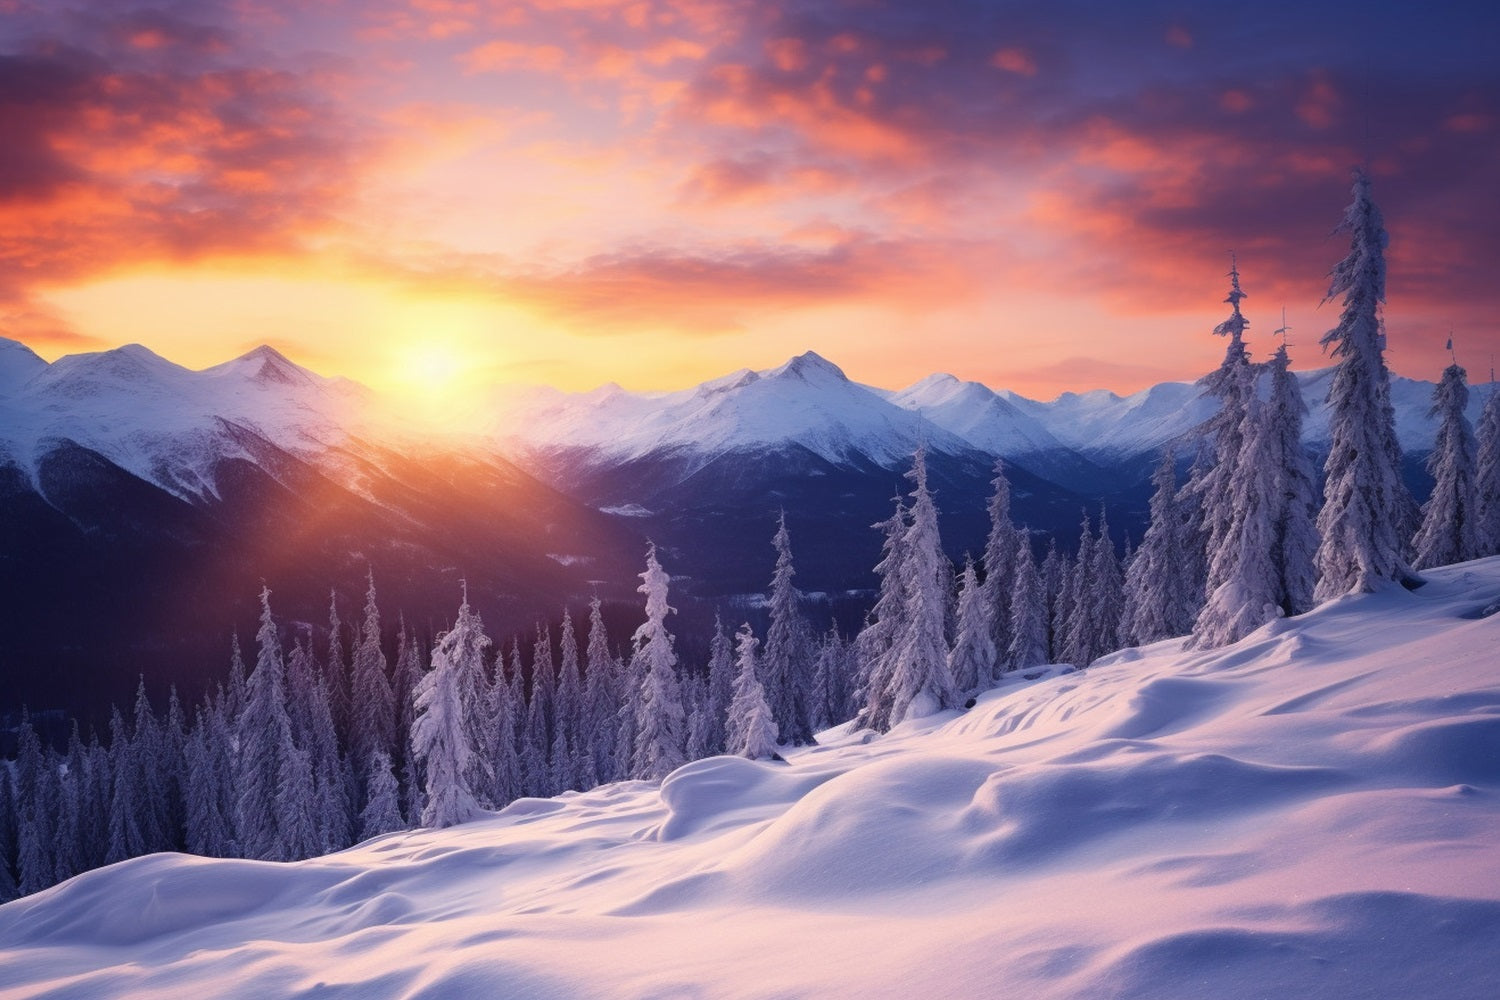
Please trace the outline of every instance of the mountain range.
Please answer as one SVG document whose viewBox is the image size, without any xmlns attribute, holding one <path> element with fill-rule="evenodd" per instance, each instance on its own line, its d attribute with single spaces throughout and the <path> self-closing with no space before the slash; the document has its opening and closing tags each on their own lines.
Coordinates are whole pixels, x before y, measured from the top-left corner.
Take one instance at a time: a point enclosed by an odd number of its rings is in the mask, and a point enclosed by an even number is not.
<svg viewBox="0 0 1500 1000">
<path fill-rule="evenodd" d="M 496 635 L 512 634 L 598 593 L 630 618 L 644 540 L 655 539 L 672 574 L 686 633 L 726 601 L 750 608 L 771 574 L 774 519 L 786 511 L 801 585 L 847 630 L 866 607 L 880 540 L 869 525 L 888 515 L 914 449 L 925 447 L 951 556 L 981 548 L 995 459 L 1006 462 L 1015 519 L 1044 540 L 1074 545 L 1083 511 L 1106 507 L 1116 540 L 1144 531 L 1148 473 L 1163 447 L 1177 443 L 1185 465 L 1195 429 L 1212 409 L 1192 383 L 1165 383 L 1126 397 L 1100 390 L 1040 402 L 940 373 L 895 391 L 854 383 L 833 363 L 810 351 L 768 371 L 741 370 L 676 393 L 634 393 L 613 384 L 573 395 L 542 386 L 497 388 L 477 415 L 478 438 L 423 437 L 390 421 L 376 395 L 354 382 L 314 374 L 266 346 L 201 372 L 183 368 L 138 345 L 45 361 L 17 342 L 0 339 L 0 567 L 9 583 L 1 617 L 0 674 L 17 678 L 10 699 L 79 710 L 124 700 L 138 673 L 195 687 L 224 670 L 231 631 L 249 632 L 261 583 L 271 587 L 277 612 L 323 642 L 331 587 L 345 622 L 358 617 L 368 569 L 374 572 L 384 610 L 402 609 L 411 627 L 428 636 L 446 626 L 463 579 Z M 1391 394 L 1414 485 L 1422 492 L 1420 456 L 1432 446 L 1431 384 L 1397 377 Z M 1326 369 L 1299 375 L 1310 410 L 1305 441 L 1315 451 L 1327 440 Z"/>
</svg>

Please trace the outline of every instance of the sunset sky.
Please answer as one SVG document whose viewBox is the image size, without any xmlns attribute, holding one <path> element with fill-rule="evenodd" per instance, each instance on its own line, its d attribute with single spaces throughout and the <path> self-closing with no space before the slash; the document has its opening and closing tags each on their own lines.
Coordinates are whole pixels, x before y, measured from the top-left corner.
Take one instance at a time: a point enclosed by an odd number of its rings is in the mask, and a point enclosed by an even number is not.
<svg viewBox="0 0 1500 1000">
<path fill-rule="evenodd" d="M 1491 2 L 1100 2 L 613 0 L 463 0 L 103 2 L 0 0 L 0 331 L 49 357 L 136 342 L 197 368 L 267 342 L 312 368 L 393 390 L 487 380 L 668 389 L 816 349 L 862 381 L 898 388 L 938 369 L 1038 397 L 1101 386 L 1127 392 L 1164 379 L 1191 379 L 1218 362 L 1228 251 L 1239 253 L 1253 353 L 1268 351 L 1285 305 L 1298 367 L 1324 365 L 1316 338 L 1337 320 L 1337 304 L 1317 305 L 1347 241 L 1330 234 L 1348 200 L 1350 167 L 1367 161 L 1390 232 L 1389 360 L 1400 373 L 1436 378 L 1450 327 L 1475 382 L 1500 348 L 1500 57 L 1500 6 Z"/>
</svg>

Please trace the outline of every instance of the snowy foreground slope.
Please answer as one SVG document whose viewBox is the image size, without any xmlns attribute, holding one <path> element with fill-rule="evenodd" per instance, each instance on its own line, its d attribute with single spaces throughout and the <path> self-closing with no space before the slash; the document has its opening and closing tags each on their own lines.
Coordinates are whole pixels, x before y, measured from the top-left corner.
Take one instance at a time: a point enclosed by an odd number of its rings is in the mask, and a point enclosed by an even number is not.
<svg viewBox="0 0 1500 1000">
<path fill-rule="evenodd" d="M 1500 558 L 1435 571 L 1424 589 L 1343 599 L 1299 619 L 1273 623 L 1225 651 L 1183 653 L 1177 641 L 1118 654 L 1086 671 L 1010 680 L 965 713 L 946 713 L 868 741 L 837 729 L 785 766 L 720 757 L 688 765 L 657 787 L 631 782 L 547 801 L 522 800 L 494 817 L 445 831 L 392 835 L 328 858 L 287 865 L 156 856 L 123 863 L 0 908 L 0 996 L 9 997 L 988 997 L 1497 997 L 1500 983 Z"/>
</svg>

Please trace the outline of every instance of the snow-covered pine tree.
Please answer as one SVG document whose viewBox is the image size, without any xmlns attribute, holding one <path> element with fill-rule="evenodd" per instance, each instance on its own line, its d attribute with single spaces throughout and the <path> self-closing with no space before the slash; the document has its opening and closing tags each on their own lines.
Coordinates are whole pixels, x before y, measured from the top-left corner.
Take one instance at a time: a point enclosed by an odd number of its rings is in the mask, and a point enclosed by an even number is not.
<svg viewBox="0 0 1500 1000">
<path fill-rule="evenodd" d="M 882 733 L 909 718 L 916 718 L 960 704 L 948 666 L 948 647 L 945 634 L 952 566 L 942 551 L 935 504 L 927 484 L 924 448 L 918 447 L 908 478 L 914 482 L 909 526 L 903 535 L 901 567 L 905 600 L 901 631 L 895 636 L 890 656 L 891 664 L 880 687 L 872 687 L 866 706 L 866 724 Z"/>
<path fill-rule="evenodd" d="M 388 756 L 382 751 L 377 750 L 373 758 L 367 782 L 368 799 L 359 817 L 361 841 L 405 828 L 399 808 L 399 788 Z"/>
<path fill-rule="evenodd" d="M 758 675 L 760 666 L 756 652 L 758 643 L 748 623 L 743 623 L 736 635 L 737 664 L 738 670 L 734 684 L 734 693 L 729 715 L 729 728 L 726 747 L 728 753 L 755 759 L 777 756 L 777 726 Z"/>
<path fill-rule="evenodd" d="M 722 622 L 720 615 L 716 610 L 708 667 L 708 744 L 712 752 L 716 753 L 724 751 L 726 735 L 726 721 L 733 696 L 733 683 L 735 671 L 732 641 Z"/>
<path fill-rule="evenodd" d="M 1085 510 L 1080 528 L 1079 547 L 1075 558 L 1068 567 L 1066 589 L 1060 605 L 1065 614 L 1066 625 L 1060 661 L 1083 667 L 1092 661 L 1095 637 L 1094 615 L 1090 603 L 1092 592 L 1090 577 L 1094 555 L 1093 527 Z"/>
<path fill-rule="evenodd" d="M 1012 670 L 1048 663 L 1048 641 L 1044 584 L 1035 562 L 1029 539 L 1022 535 L 1018 539 L 1016 552 L 1014 556 L 1015 578 L 1010 604 L 1011 612 L 1011 644 L 1007 654 L 1007 663 Z"/>
<path fill-rule="evenodd" d="M 518 717 L 517 738 L 519 769 L 522 781 L 523 794 L 532 797 L 547 797 L 551 784 L 551 771 L 548 759 L 549 747 L 544 743 L 545 735 L 539 739 L 535 734 L 539 731 L 545 733 L 544 720 L 536 696 L 536 689 L 533 683 L 530 700 L 523 697 L 524 691 L 523 669 L 519 637 L 512 639 L 511 656 L 512 688 L 515 692 Z"/>
<path fill-rule="evenodd" d="M 1193 581 L 1183 569 L 1189 544 L 1186 524 L 1177 495 L 1174 453 L 1168 448 L 1153 475 L 1154 492 L 1150 502 L 1150 523 L 1126 575 L 1123 638 L 1126 642 L 1142 645 L 1185 634 L 1191 630 L 1201 598 L 1192 591 Z"/>
<path fill-rule="evenodd" d="M 972 559 L 968 558 L 960 577 L 960 589 L 957 607 L 957 625 L 953 646 L 949 655 L 949 667 L 956 689 L 962 694 L 972 694 L 989 686 L 994 680 L 998 658 L 994 644 L 995 629 L 991 620 L 998 607 L 1009 607 L 1011 598 L 1008 594 L 1003 604 L 995 603 L 989 587 L 981 587 Z M 1004 634 L 1011 632 L 1008 626 Z"/>
<path fill-rule="evenodd" d="M 814 726 L 821 728 L 844 722 L 853 712 L 850 702 L 853 677 L 853 645 L 843 639 L 835 621 L 824 635 L 818 647 L 814 671 L 814 696 L 809 704 L 814 713 Z"/>
<path fill-rule="evenodd" d="M 1489 394 L 1481 416 L 1477 432 L 1476 503 L 1480 551 L 1484 555 L 1500 554 L 1500 393 L 1496 387 L 1492 373 Z"/>
<path fill-rule="evenodd" d="M 1122 569 L 1108 526 L 1106 513 L 1102 508 L 1098 535 L 1093 548 L 1088 581 L 1090 594 L 1088 604 L 1095 625 L 1092 642 L 1092 660 L 1121 648 L 1123 644 L 1120 633 L 1124 602 Z"/>
<path fill-rule="evenodd" d="M 233 827 L 233 809 L 226 809 L 232 776 L 224 771 L 225 749 L 215 744 L 219 741 L 227 742 L 228 736 L 218 712 L 211 706 L 205 705 L 199 710 L 187 744 L 186 823 L 187 845 L 189 852 L 207 857 L 231 857 L 236 849 Z"/>
<path fill-rule="evenodd" d="M 322 840 L 317 824 L 317 802 L 311 759 L 308 751 L 294 745 L 289 724 L 281 730 L 282 746 L 279 751 L 276 811 L 279 843 L 277 853 L 273 860 L 298 860 L 316 856 L 322 852 Z"/>
<path fill-rule="evenodd" d="M 0 905 L 16 898 L 19 894 L 12 868 L 14 854 L 15 826 L 14 819 L 17 813 L 17 808 L 8 767 L 0 766 Z"/>
<path fill-rule="evenodd" d="M 1221 367 L 1200 379 L 1204 394 L 1218 401 L 1218 409 L 1200 428 L 1203 444 L 1212 454 L 1212 464 L 1196 466 L 1186 490 L 1201 505 L 1206 574 L 1204 595 L 1211 593 L 1223 580 L 1214 577 L 1214 565 L 1227 568 L 1229 563 L 1215 557 L 1230 530 L 1235 513 L 1230 487 L 1243 446 L 1242 430 L 1249 401 L 1255 390 L 1255 373 L 1242 337 L 1248 323 L 1239 305 L 1246 296 L 1241 287 L 1237 261 L 1232 257 L 1229 294 L 1224 301 L 1231 305 L 1231 315 L 1214 329 L 1214 335 L 1229 337 Z"/>
<path fill-rule="evenodd" d="M 380 619 L 372 569 L 367 574 L 367 591 L 363 622 L 354 651 L 350 737 L 351 752 L 359 786 L 363 787 L 378 753 L 384 753 L 388 761 L 395 742 L 396 716 L 393 690 L 387 674 L 387 661 L 382 648 Z"/>
<path fill-rule="evenodd" d="M 1311 459 L 1302 445 L 1302 421 L 1306 407 L 1296 380 L 1290 371 L 1286 343 L 1281 343 L 1269 364 L 1270 384 L 1267 405 L 1273 432 L 1274 463 L 1279 471 L 1280 500 L 1276 519 L 1273 561 L 1279 574 L 1278 601 L 1283 613 L 1288 616 L 1300 614 L 1312 608 L 1316 578 L 1314 560 L 1318 545 L 1316 522 L 1318 489 Z"/>
<path fill-rule="evenodd" d="M 1188 584 L 1187 590 L 1192 600 L 1192 617 L 1195 618 L 1205 599 L 1207 587 L 1208 542 L 1207 515 L 1202 495 L 1203 485 L 1210 475 L 1214 460 L 1214 448 L 1200 433 L 1194 442 L 1194 456 L 1188 472 L 1187 481 L 1177 494 L 1177 500 L 1184 524 L 1183 540 L 1184 560 L 1181 571 Z"/>
<path fill-rule="evenodd" d="M 685 743 L 685 756 L 689 761 L 703 759 L 714 754 L 708 744 L 710 726 L 706 678 L 689 675 L 683 679 L 682 687 L 687 718 L 687 731 Z"/>
<path fill-rule="evenodd" d="M 561 740 L 566 758 L 561 764 L 555 764 L 556 777 L 561 790 L 581 790 L 593 786 L 591 753 L 587 745 L 587 732 L 584 728 L 584 693 L 576 630 L 569 610 L 565 608 L 560 633 L 560 661 L 556 708 L 557 740 Z"/>
<path fill-rule="evenodd" d="M 412 750 L 423 770 L 427 800 L 421 819 L 422 826 L 444 827 L 467 821 L 479 808 L 476 791 L 483 788 L 488 777 L 481 749 L 480 735 L 473 723 L 474 707 L 480 700 L 483 688 L 483 650 L 491 644 L 478 615 L 470 608 L 466 587 L 454 627 L 440 636 L 432 652 L 432 670 L 423 677 L 416 691 L 416 715 L 412 730 Z"/>
<path fill-rule="evenodd" d="M 17 756 L 15 762 L 15 783 L 17 842 L 16 882 L 20 895 L 29 895 L 55 884 L 54 787 L 47 754 L 34 728 L 28 711 L 23 709 L 21 724 L 17 731 Z"/>
<path fill-rule="evenodd" d="M 1414 504 L 1400 476 L 1401 451 L 1396 436 L 1384 355 L 1385 337 L 1380 311 L 1385 298 L 1387 236 L 1380 211 L 1371 200 L 1369 177 L 1356 170 L 1351 203 L 1338 230 L 1351 234 L 1351 252 L 1333 269 L 1326 300 L 1343 295 L 1343 308 L 1338 325 L 1323 336 L 1321 343 L 1337 360 L 1329 391 L 1331 446 L 1325 466 L 1325 500 L 1317 522 L 1321 542 L 1315 559 L 1319 578 L 1314 598 L 1323 601 L 1350 592 L 1369 592 L 1392 580 L 1413 585 L 1420 580 L 1406 563 L 1405 546 L 1414 522 Z"/>
<path fill-rule="evenodd" d="M 665 626 L 666 615 L 674 610 L 667 604 L 669 577 L 657 559 L 656 548 L 653 542 L 648 546 L 646 570 L 640 575 L 643 582 L 637 591 L 645 596 L 646 620 L 633 635 L 633 660 L 640 675 L 640 685 L 635 692 L 634 713 L 635 721 L 631 771 L 633 777 L 650 780 L 661 779 L 684 763 L 685 719 L 679 682 L 674 669 L 677 662 L 673 637 Z"/>
<path fill-rule="evenodd" d="M 1430 416 L 1439 417 L 1440 427 L 1426 466 L 1436 481 L 1432 493 L 1422 509 L 1423 520 L 1413 543 L 1415 551 L 1414 568 L 1421 569 L 1467 561 L 1480 555 L 1476 484 L 1476 440 L 1465 410 L 1469 395 L 1465 369 L 1454 363 L 1447 367 L 1434 391 Z"/>
<path fill-rule="evenodd" d="M 65 880 L 86 869 L 82 855 L 84 847 L 81 836 L 81 827 L 89 786 L 86 755 L 75 720 L 72 724 L 65 757 L 66 764 L 59 775 L 56 816 L 56 854 L 55 875 L 59 882 Z"/>
<path fill-rule="evenodd" d="M 1049 538 L 1047 551 L 1039 568 L 1045 604 L 1045 620 L 1048 637 L 1048 654 L 1044 662 L 1060 662 L 1066 634 L 1065 622 L 1066 610 L 1064 606 L 1068 582 L 1068 570 L 1065 558 L 1059 552 L 1056 546 L 1056 537 Z"/>
<path fill-rule="evenodd" d="M 304 747 L 309 754 L 314 783 L 316 825 L 324 854 L 343 849 L 353 842 L 353 807 L 345 775 L 345 763 L 340 754 L 328 687 L 322 672 L 318 670 L 315 674 L 307 708 L 308 728 Z"/>
<path fill-rule="evenodd" d="M 1010 516 L 1010 489 L 1003 460 L 997 459 L 994 468 L 993 490 L 988 506 L 990 525 L 982 560 L 985 576 L 983 584 L 986 602 L 990 607 L 991 645 L 997 654 L 990 676 L 980 681 L 997 679 L 1002 670 L 1011 642 L 1010 626 L 1013 617 L 1010 601 L 1015 588 L 1016 567 L 1013 560 L 1019 541 L 1025 537 L 1015 526 Z"/>
<path fill-rule="evenodd" d="M 812 679 L 813 657 L 806 623 L 800 611 L 800 595 L 792 583 L 794 573 L 785 513 L 781 511 L 773 544 L 777 556 L 769 596 L 769 624 L 761 666 L 779 733 L 788 745 L 804 745 L 813 742 L 812 727 L 806 702 Z"/>
<path fill-rule="evenodd" d="M 310 635 L 296 635 L 286 659 L 286 686 L 289 718 L 295 743 L 305 746 L 308 742 L 311 727 L 310 714 L 314 688 L 319 683 L 317 663 L 312 653 Z"/>
<path fill-rule="evenodd" d="M 168 828 L 166 763 L 163 759 L 161 728 L 147 697 L 143 676 L 138 676 L 138 684 L 133 708 L 131 741 L 132 749 L 131 762 L 133 770 L 129 779 L 137 786 L 136 799 L 139 828 L 144 839 L 143 853 L 171 850 L 177 846 L 172 832 Z"/>
<path fill-rule="evenodd" d="M 881 561 L 874 569 L 882 580 L 876 601 L 855 641 L 857 666 L 854 701 L 867 708 L 875 696 L 887 687 L 894 672 L 896 643 L 906 629 L 907 611 L 907 581 L 904 566 L 909 519 L 903 496 L 895 497 L 895 510 L 890 518 L 871 526 L 884 532 Z M 868 711 L 862 711 L 859 725 L 864 728 L 877 728 Z"/>
<path fill-rule="evenodd" d="M 517 751 L 520 711 L 525 705 L 515 700 L 517 688 L 507 680 L 503 655 L 496 658 L 494 683 L 488 689 L 489 706 L 488 711 L 489 720 L 487 756 L 491 763 L 492 782 L 486 797 L 493 808 L 499 809 L 524 794 L 525 783 L 520 756 Z"/>
<path fill-rule="evenodd" d="M 586 701 L 585 716 L 587 720 L 588 745 L 593 757 L 592 779 L 594 783 L 609 782 L 621 777 L 620 757 L 617 752 L 617 720 L 620 710 L 620 694 L 618 686 L 618 664 L 610 651 L 599 598 L 595 596 L 590 603 L 590 619 L 586 650 Z"/>
<path fill-rule="evenodd" d="M 1281 613 L 1279 603 L 1281 574 L 1275 564 L 1277 519 L 1280 509 L 1280 475 L 1277 431 L 1270 421 L 1266 405 L 1252 392 L 1249 396 L 1239 435 L 1242 447 L 1230 482 L 1229 515 L 1217 548 L 1212 551 L 1208 579 L 1216 582 L 1195 622 L 1189 644 L 1190 648 L 1216 648 L 1236 641 Z"/>
<path fill-rule="evenodd" d="M 403 814 L 414 824 L 420 813 L 418 773 L 410 751 L 410 730 L 414 715 L 414 692 L 422 674 L 422 660 L 415 635 L 409 633 L 402 615 L 398 628 L 398 651 L 393 683 L 393 697 L 397 708 L 396 757 L 399 767 Z"/>
<path fill-rule="evenodd" d="M 232 631 L 231 636 L 231 659 L 228 683 L 225 693 L 225 715 L 230 723 L 235 723 L 243 710 L 247 696 L 247 672 L 237 631 Z"/>
<path fill-rule="evenodd" d="M 536 781 L 530 794 L 546 798 L 561 790 L 557 780 L 554 750 L 556 683 L 556 666 L 553 658 L 550 631 L 546 625 L 539 621 L 536 627 L 537 637 L 533 646 L 530 695 L 527 720 L 527 735 L 535 747 L 535 753 L 542 763 L 541 770 L 534 775 Z"/>
<path fill-rule="evenodd" d="M 287 716 L 284 689 L 284 666 L 281 643 L 269 606 L 270 589 L 263 586 L 261 594 L 261 619 L 256 638 L 258 646 L 256 666 L 248 680 L 246 705 L 239 721 L 237 796 L 237 828 L 240 847 L 246 857 L 259 860 L 284 860 L 280 826 L 277 810 L 284 749 L 290 745 L 290 722 Z"/>
<path fill-rule="evenodd" d="M 347 739 L 352 716 L 352 698 L 348 665 L 345 661 L 345 648 L 342 622 L 338 613 L 336 590 L 330 589 L 329 630 L 329 647 L 328 660 L 325 676 L 330 698 L 330 706 L 335 722 L 336 730 L 342 738 Z"/>
</svg>

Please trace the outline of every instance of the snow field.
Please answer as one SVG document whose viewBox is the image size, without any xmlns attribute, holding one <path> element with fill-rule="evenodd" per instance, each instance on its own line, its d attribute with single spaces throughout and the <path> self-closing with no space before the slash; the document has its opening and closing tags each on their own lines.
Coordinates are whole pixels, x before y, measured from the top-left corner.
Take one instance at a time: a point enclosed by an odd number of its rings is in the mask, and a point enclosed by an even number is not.
<svg viewBox="0 0 1500 1000">
<path fill-rule="evenodd" d="M 1492 998 L 1500 994 L 1500 557 L 1431 572 L 1427 587 L 1340 599 L 1295 620 L 1273 622 L 1225 650 L 1183 652 L 1180 639 L 1113 655 L 1083 673 L 1055 667 L 1012 676 L 969 709 L 905 723 L 882 738 L 835 728 L 782 764 L 721 757 L 692 762 L 657 784 L 630 781 L 549 800 L 522 799 L 494 816 L 450 829 L 389 835 L 326 858 L 284 865 L 156 855 L 102 869 L 0 908 L 0 997 L 396 997 L 677 998 L 905 997 L 1154 998 L 1369 997 Z"/>
</svg>

